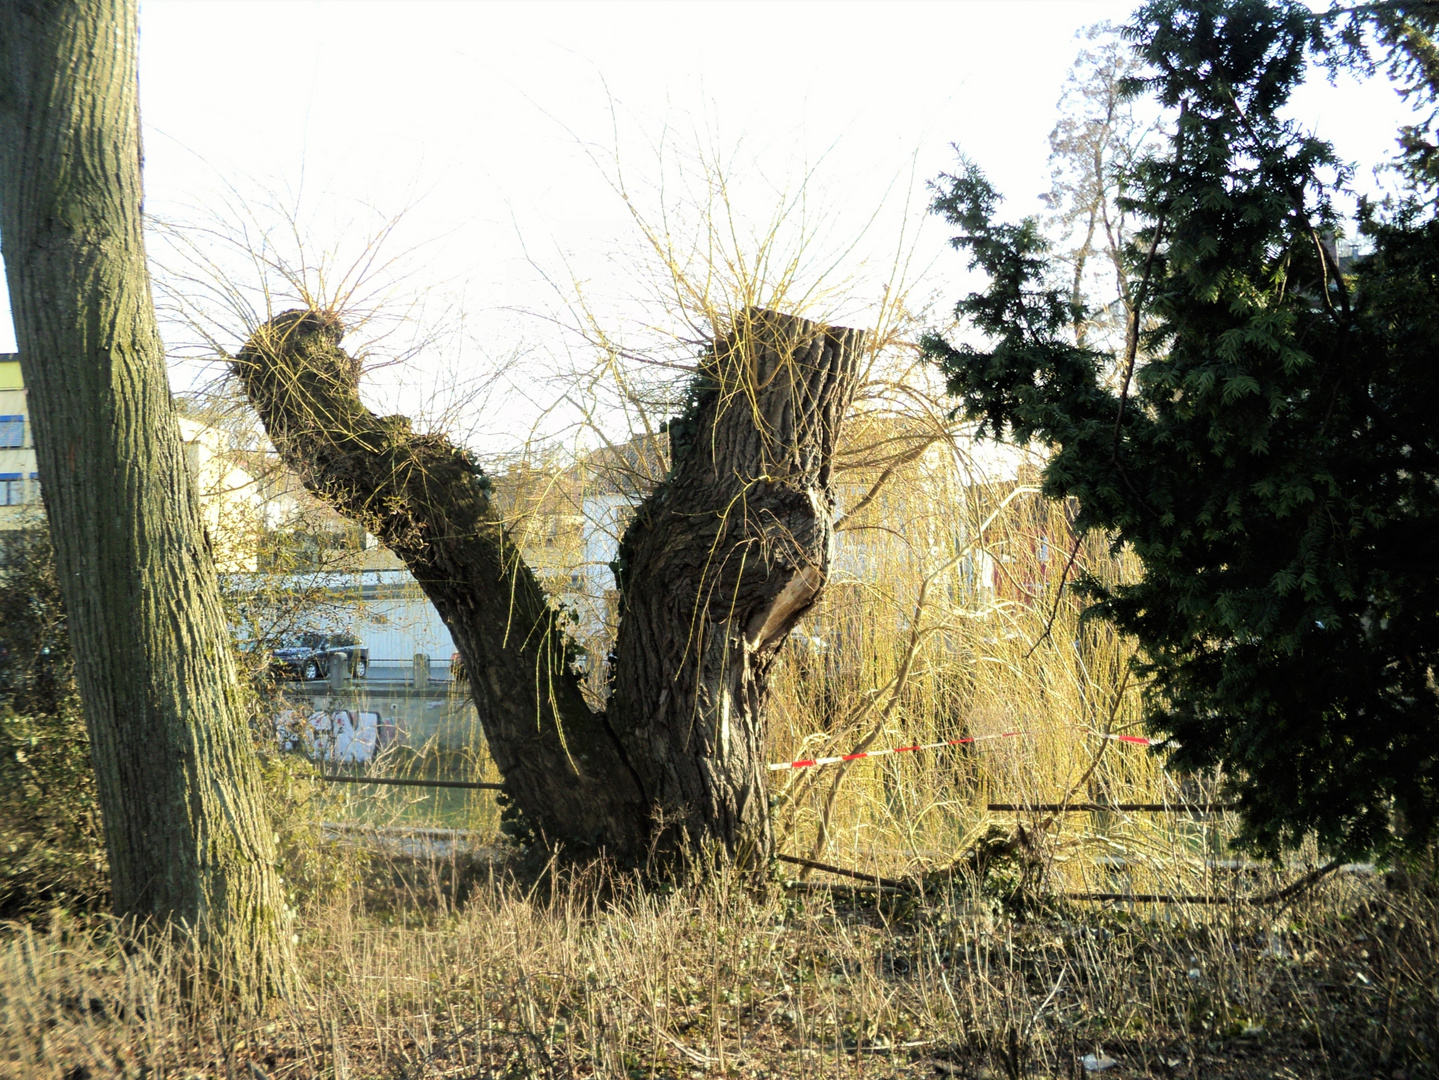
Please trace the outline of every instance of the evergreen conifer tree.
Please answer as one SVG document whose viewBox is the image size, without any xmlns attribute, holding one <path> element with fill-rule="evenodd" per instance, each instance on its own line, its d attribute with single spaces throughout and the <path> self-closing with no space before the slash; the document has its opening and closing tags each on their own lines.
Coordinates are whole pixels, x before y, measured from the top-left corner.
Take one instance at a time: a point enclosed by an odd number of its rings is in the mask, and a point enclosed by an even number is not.
<svg viewBox="0 0 1439 1080">
<path fill-rule="evenodd" d="M 989 435 L 1050 446 L 1045 491 L 1077 502 L 1079 530 L 1103 532 L 1134 551 L 1143 566 L 1140 581 L 1107 588 L 1092 578 L 1079 582 L 1094 608 L 1139 643 L 1148 723 L 1182 769 L 1224 768 L 1243 811 L 1248 846 L 1271 854 L 1313 832 L 1336 855 L 1418 850 L 1435 836 L 1439 748 L 1439 421 L 1439 247 L 1428 133 L 1405 130 L 1401 196 L 1383 208 L 1362 204 L 1356 226 L 1367 256 L 1341 258 L 1335 240 L 1345 223 L 1335 201 L 1351 174 L 1331 146 L 1283 115 L 1292 92 L 1316 64 L 1370 66 L 1362 44 L 1369 29 L 1411 97 L 1433 104 L 1429 7 L 1400 4 L 1317 15 L 1299 3 L 1264 0 L 1152 0 L 1126 28 L 1146 68 L 1128 90 L 1153 94 L 1166 111 L 1168 136 L 1124 178 L 1128 210 L 1144 224 L 1125 256 L 1134 309 L 1124 347 L 1111 354 L 1075 343 L 1077 315 L 1037 221 L 997 221 L 998 194 L 970 162 L 936 184 L 935 210 L 961 230 L 952 242 L 989 281 L 959 302 L 955 313 L 983 345 L 927 334 L 923 345 L 965 412 Z"/>
</svg>

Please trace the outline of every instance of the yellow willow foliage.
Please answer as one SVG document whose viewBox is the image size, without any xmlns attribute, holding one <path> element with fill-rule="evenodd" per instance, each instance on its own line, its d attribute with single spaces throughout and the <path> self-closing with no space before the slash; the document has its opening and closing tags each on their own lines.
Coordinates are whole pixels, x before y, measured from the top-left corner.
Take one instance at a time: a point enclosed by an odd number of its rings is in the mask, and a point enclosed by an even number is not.
<svg viewBox="0 0 1439 1080">
<path fill-rule="evenodd" d="M 978 742 L 820 767 L 769 772 L 779 850 L 891 876 L 928 871 L 951 864 L 989 829 L 1022 826 L 1035 837 L 1050 888 L 1195 894 L 1230 882 L 1217 867 L 1232 824 L 1221 815 L 1141 812 L 1072 813 L 991 811 L 988 804 L 1211 802 L 1218 778 L 1172 775 L 1159 752 L 1099 736 L 1139 732 L 1140 686 L 1130 670 L 1133 647 L 1102 622 L 1081 620 L 1083 602 L 1070 586 L 1083 574 L 1114 583 L 1136 572 L 1132 558 L 1094 537 L 1076 545 L 1067 507 L 1038 494 L 1038 459 L 1017 454 L 1007 459 L 965 440 L 950 426 L 863 407 L 848 424 L 839 462 L 840 527 L 829 585 L 780 654 L 768 703 L 768 759 L 775 763 L 978 737 Z M 566 466 L 551 462 L 513 464 L 496 477 L 497 492 L 511 513 L 513 533 L 562 603 L 578 613 L 576 632 L 588 654 L 591 694 L 603 700 L 604 664 L 617 614 L 606 600 L 607 567 L 586 565 L 597 506 L 613 507 L 595 495 L 645 487 L 663 475 L 663 439 L 650 436 Z M 617 485 L 613 474 L 627 463 L 634 475 Z M 1016 738 L 982 738 L 1017 731 Z"/>
</svg>

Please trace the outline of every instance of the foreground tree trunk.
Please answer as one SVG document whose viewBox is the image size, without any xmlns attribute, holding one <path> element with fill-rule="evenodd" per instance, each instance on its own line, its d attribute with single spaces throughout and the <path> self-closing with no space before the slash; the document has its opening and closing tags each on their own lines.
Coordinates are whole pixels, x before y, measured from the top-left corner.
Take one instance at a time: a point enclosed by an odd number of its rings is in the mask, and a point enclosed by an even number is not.
<svg viewBox="0 0 1439 1080">
<path fill-rule="evenodd" d="M 92 750 L 117 913 L 143 920 L 180 922 L 197 931 L 211 958 L 242 992 L 263 992 L 288 976 L 288 930 L 273 841 L 238 689 L 217 583 L 173 413 L 163 349 L 156 326 L 141 230 L 141 166 L 136 80 L 137 10 L 128 0 L 88 0 L 82 3 L 0 4 L 0 234 L 48 515 Z"/>
<path fill-rule="evenodd" d="M 286 312 L 258 330 L 237 356 L 234 367 L 280 453 L 312 492 L 361 524 L 402 557 L 449 627 L 465 665 L 486 737 L 512 800 L 545 836 L 637 860 L 717 842 L 736 858 L 753 863 L 769 854 L 770 833 L 761 729 L 770 665 L 789 630 L 818 597 L 828 572 L 834 504 L 830 468 L 842 417 L 852 397 L 863 333 L 751 309 L 712 347 L 701 369 L 693 409 L 672 424 L 672 474 L 641 507 L 620 548 L 621 623 L 608 708 L 597 713 L 585 703 L 563 623 L 509 536 L 489 497 L 489 481 L 471 457 L 439 435 L 415 435 L 404 417 L 377 417 L 359 402 L 357 363 L 338 347 L 344 327 L 323 312 Z"/>
</svg>

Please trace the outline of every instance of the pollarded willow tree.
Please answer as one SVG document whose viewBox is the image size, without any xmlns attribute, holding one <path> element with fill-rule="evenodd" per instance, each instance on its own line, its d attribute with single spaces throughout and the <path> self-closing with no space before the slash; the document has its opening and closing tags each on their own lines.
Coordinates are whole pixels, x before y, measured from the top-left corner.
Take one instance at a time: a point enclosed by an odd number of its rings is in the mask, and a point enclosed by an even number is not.
<svg viewBox="0 0 1439 1080">
<path fill-rule="evenodd" d="M 602 712 L 586 703 L 563 617 L 550 603 L 491 502 L 489 482 L 471 455 L 442 436 L 414 433 L 405 417 L 376 417 L 358 397 L 359 364 L 339 346 L 345 330 L 335 314 L 292 310 L 254 332 L 233 367 L 281 455 L 313 493 L 363 526 L 401 557 L 446 622 L 463 660 L 482 725 L 511 801 L 544 838 L 637 860 L 717 844 L 740 862 L 755 864 L 770 853 L 771 839 L 762 732 L 770 668 L 790 629 L 817 599 L 828 574 L 834 514 L 831 465 L 844 414 L 854 393 L 864 333 L 753 307 L 742 310 L 704 355 L 685 414 L 671 423 L 671 473 L 640 507 L 622 542 L 616 570 L 621 620 L 610 671 L 612 691 Z"/>
</svg>

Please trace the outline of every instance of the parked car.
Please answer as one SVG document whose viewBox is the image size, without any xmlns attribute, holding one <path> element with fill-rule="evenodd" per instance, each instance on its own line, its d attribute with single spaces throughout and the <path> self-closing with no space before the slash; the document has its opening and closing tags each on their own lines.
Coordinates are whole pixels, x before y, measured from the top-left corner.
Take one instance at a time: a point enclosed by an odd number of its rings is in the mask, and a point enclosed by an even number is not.
<svg viewBox="0 0 1439 1080">
<path fill-rule="evenodd" d="M 297 635 L 295 639 L 272 651 L 271 669 L 274 674 L 309 681 L 328 677 L 332 662 L 339 660 L 347 665 L 352 676 L 356 678 L 365 678 L 368 668 L 368 649 L 352 633 L 327 634 L 315 631 L 307 631 Z"/>
</svg>

